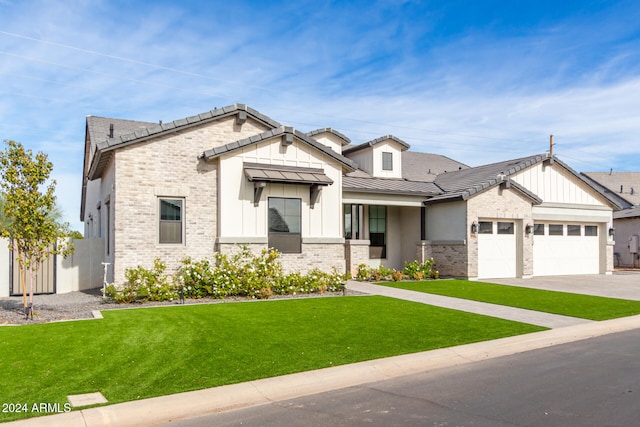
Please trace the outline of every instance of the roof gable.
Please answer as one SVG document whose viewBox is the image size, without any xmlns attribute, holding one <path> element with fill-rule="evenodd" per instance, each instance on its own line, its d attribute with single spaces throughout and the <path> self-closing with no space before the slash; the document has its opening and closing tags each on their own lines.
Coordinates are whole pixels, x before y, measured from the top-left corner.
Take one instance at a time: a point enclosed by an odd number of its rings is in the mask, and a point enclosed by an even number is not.
<svg viewBox="0 0 640 427">
<path fill-rule="evenodd" d="M 198 157 L 206 160 L 210 160 L 242 148 L 248 146 L 279 137 L 288 142 L 292 142 L 294 138 L 314 148 L 340 163 L 349 172 L 354 171 L 357 167 L 356 163 L 306 135 L 306 134 L 287 126 L 280 126 L 279 128 L 270 130 L 258 135 L 256 135 L 205 151 Z"/>
<path fill-rule="evenodd" d="M 216 109 L 200 114 L 166 123 L 151 124 L 147 127 L 131 125 L 132 132 L 116 134 L 114 125 L 114 138 L 106 138 L 97 142 L 96 148 L 88 174 L 90 179 L 94 179 L 100 176 L 110 160 L 113 150 L 142 142 L 178 131 L 230 117 L 236 116 L 236 124 L 242 125 L 249 117 L 271 128 L 279 127 L 279 123 L 243 104 L 237 104 L 230 106 Z M 123 121 L 142 124 L 146 122 Z"/>
<path fill-rule="evenodd" d="M 324 134 L 330 134 L 336 137 L 340 141 L 341 145 L 348 145 L 352 141 L 348 137 L 341 133 L 331 128 L 321 128 L 306 133 L 306 136 L 313 137 Z"/>
<path fill-rule="evenodd" d="M 388 141 L 392 141 L 400 146 L 400 150 L 403 151 L 410 149 L 410 145 L 398 138 L 392 135 L 386 135 L 364 143 L 358 145 L 345 147 L 343 150 L 343 154 L 347 155 L 373 146 L 382 142 Z"/>
</svg>

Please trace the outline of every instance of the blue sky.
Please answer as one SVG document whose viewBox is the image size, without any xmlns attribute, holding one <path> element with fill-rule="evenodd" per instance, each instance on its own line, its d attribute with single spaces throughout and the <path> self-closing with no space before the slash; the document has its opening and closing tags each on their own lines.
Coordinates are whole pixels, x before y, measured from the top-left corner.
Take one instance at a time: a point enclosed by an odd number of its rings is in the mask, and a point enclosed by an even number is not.
<svg viewBox="0 0 640 427">
<path fill-rule="evenodd" d="M 89 115 L 149 121 L 171 121 L 235 103 L 244 103 L 282 123 L 305 131 L 332 126 L 358 144 L 390 133 L 411 144 L 412 150 L 442 154 L 473 166 L 548 151 L 550 134 L 554 134 L 554 153 L 578 171 L 640 171 L 640 1 L 518 1 L 280 1 L 38 1 L 0 0 L 0 139 L 14 139 L 34 150 L 47 152 L 54 163 L 59 203 L 72 227 L 81 230 L 79 211 L 85 119 Z"/>
</svg>

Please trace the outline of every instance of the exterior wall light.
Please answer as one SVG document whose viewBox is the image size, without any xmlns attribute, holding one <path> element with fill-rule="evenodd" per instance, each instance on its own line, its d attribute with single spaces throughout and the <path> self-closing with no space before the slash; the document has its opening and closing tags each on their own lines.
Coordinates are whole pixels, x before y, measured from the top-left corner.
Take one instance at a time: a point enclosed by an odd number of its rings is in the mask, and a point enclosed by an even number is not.
<svg viewBox="0 0 640 427">
<path fill-rule="evenodd" d="M 533 225 L 531 224 L 527 224 L 525 227 L 525 234 L 529 235 L 529 233 L 530 235 L 533 229 Z"/>
<path fill-rule="evenodd" d="M 615 233 L 615 229 L 614 227 L 610 227 L 608 231 L 608 233 L 610 237 L 614 237 Z"/>
<path fill-rule="evenodd" d="M 477 234 L 478 230 L 478 224 L 474 221 L 471 225 L 471 233 L 473 234 Z"/>
</svg>

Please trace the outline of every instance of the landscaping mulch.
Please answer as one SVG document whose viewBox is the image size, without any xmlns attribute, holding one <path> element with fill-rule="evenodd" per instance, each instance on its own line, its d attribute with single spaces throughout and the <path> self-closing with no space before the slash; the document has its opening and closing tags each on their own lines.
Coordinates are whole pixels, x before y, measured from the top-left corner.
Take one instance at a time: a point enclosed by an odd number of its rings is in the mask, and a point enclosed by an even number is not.
<svg viewBox="0 0 640 427">
<path fill-rule="evenodd" d="M 33 318 L 26 319 L 23 307 L 23 296 L 14 296 L 0 299 L 0 325 L 20 325 L 84 319 L 94 319 L 93 311 L 98 310 L 121 309 L 161 306 L 172 306 L 179 305 L 178 301 L 153 302 L 122 304 L 117 304 L 112 301 L 103 299 L 101 289 L 90 289 L 92 290 L 73 292 L 62 294 L 34 295 L 34 303 Z M 243 301 L 261 301 L 243 297 L 233 297 L 222 299 L 186 299 L 184 304 L 204 304 L 225 303 Z M 343 292 L 327 292 L 323 294 L 304 294 L 271 296 L 268 300 L 338 296 L 342 296 Z M 361 293 L 346 289 L 346 295 L 357 295 Z"/>
</svg>

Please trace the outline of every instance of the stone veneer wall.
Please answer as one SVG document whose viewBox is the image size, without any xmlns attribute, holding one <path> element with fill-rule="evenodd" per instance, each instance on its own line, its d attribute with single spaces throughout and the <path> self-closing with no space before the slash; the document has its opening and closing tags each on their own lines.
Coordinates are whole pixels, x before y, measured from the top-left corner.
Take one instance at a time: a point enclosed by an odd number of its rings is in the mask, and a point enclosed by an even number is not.
<svg viewBox="0 0 640 427">
<path fill-rule="evenodd" d="M 428 259 L 434 258 L 435 268 L 441 277 L 445 277 L 449 276 L 456 277 L 468 277 L 467 264 L 468 254 L 466 242 L 455 242 L 442 243 L 427 241 L 421 241 L 416 244 L 416 258 L 419 262 L 423 262 Z"/>
<path fill-rule="evenodd" d="M 285 273 L 290 273 L 298 271 L 304 274 L 313 269 L 318 269 L 325 272 L 331 273 L 334 269 L 339 273 L 344 273 L 345 269 L 344 248 L 344 243 L 302 243 L 302 252 L 298 254 L 281 254 L 279 258 Z M 241 251 L 241 245 L 229 243 L 217 243 L 216 248 L 220 253 L 229 255 L 237 253 Z M 253 253 L 258 254 L 264 249 L 268 248 L 267 243 L 251 243 L 246 245 Z"/>
<path fill-rule="evenodd" d="M 146 268 L 152 268 L 154 258 L 159 258 L 168 265 L 168 272 L 178 268 L 182 259 L 189 257 L 195 259 L 212 258 L 217 234 L 217 205 L 218 161 L 206 162 L 197 158 L 205 150 L 266 131 L 267 127 L 249 120 L 241 126 L 235 124 L 235 116 L 212 123 L 201 125 L 117 150 L 115 154 L 115 193 L 112 219 L 114 230 L 114 283 L 123 284 L 125 270 L 140 265 Z M 184 198 L 184 229 L 183 244 L 158 244 L 159 212 L 159 197 Z"/>
<path fill-rule="evenodd" d="M 517 259 L 518 265 L 516 270 L 518 277 L 530 277 L 533 273 L 533 234 L 524 234 L 524 227 L 528 224 L 533 224 L 532 211 L 532 202 L 513 189 L 502 189 L 498 186 L 472 197 L 467 201 L 468 266 L 468 277 L 474 278 L 478 276 L 478 253 L 477 234 L 470 234 L 471 225 L 479 219 L 490 219 L 495 220 L 506 219 L 515 221 L 516 244 L 519 255 Z"/>
<path fill-rule="evenodd" d="M 369 257 L 369 250 L 370 240 L 346 240 L 344 247 L 344 255 L 346 263 L 346 272 L 350 273 L 354 278 L 357 274 L 359 265 L 368 263 Z"/>
</svg>

